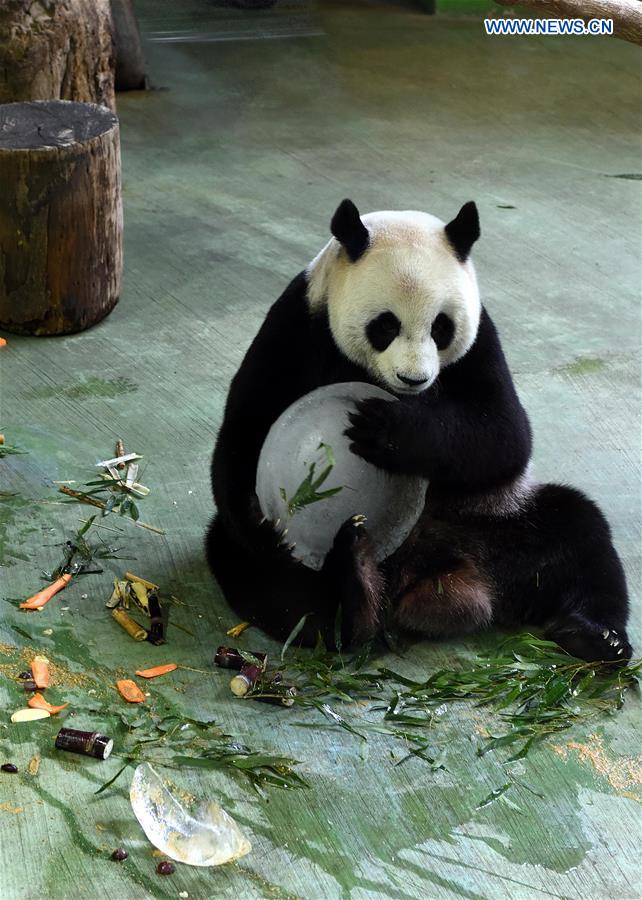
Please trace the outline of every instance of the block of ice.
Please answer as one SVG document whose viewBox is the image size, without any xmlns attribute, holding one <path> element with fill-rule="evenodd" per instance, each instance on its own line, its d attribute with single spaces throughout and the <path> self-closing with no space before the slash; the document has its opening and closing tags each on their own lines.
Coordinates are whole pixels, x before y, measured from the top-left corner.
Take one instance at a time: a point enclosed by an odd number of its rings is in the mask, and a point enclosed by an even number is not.
<svg viewBox="0 0 642 900">
<path fill-rule="evenodd" d="M 251 850 L 250 842 L 241 831 L 234 819 L 212 800 L 199 801 L 163 778 L 150 763 L 143 763 L 136 768 L 130 789 L 130 799 L 133 811 L 151 843 L 169 857 L 179 862 L 197 866 L 217 866 L 244 856 Z"/>
<path fill-rule="evenodd" d="M 351 452 L 349 439 L 342 433 L 349 424 L 347 416 L 358 400 L 375 397 L 397 402 L 393 395 L 374 385 L 351 382 L 321 387 L 299 399 L 280 416 L 270 429 L 261 451 L 257 469 L 256 491 L 262 511 L 272 521 L 281 520 L 281 528 L 288 527 L 287 542 L 297 544 L 292 555 L 311 568 L 319 570 L 339 528 L 352 514 L 364 514 L 367 518 L 367 526 L 375 546 L 377 559 L 382 560 L 397 549 L 410 532 L 423 509 L 427 482 L 420 478 L 386 473 Z M 322 445 L 332 449 L 334 464 L 326 479 L 315 489 L 319 494 L 339 487 L 339 492 L 296 510 L 289 509 L 292 499 L 314 464 L 312 481 L 316 481 L 328 466 L 328 454 Z"/>
</svg>

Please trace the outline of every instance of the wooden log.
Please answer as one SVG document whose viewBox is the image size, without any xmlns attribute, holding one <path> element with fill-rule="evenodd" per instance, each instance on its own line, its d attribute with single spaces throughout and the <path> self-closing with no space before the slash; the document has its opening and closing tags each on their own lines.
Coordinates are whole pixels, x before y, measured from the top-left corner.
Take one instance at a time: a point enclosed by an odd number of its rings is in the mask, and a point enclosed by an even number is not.
<svg viewBox="0 0 642 900">
<path fill-rule="evenodd" d="M 115 57 L 115 86 L 117 91 L 144 90 L 148 86 L 140 32 L 132 0 L 111 0 L 111 6 L 113 30 Z"/>
<path fill-rule="evenodd" d="M 122 216 L 118 119 L 103 106 L 65 101 L 42 101 L 0 105 L 0 327 L 19 334 L 51 335 L 78 332 L 101 320 L 118 302 L 122 272 Z"/>
<path fill-rule="evenodd" d="M 523 5 L 539 12 L 559 18 L 575 18 L 582 19 L 586 22 L 592 19 L 611 19 L 613 23 L 613 34 L 617 37 L 642 46 L 642 3 L 638 0 L 495 0 L 499 4 L 512 6 Z"/>
<path fill-rule="evenodd" d="M 0 104 L 18 101 L 60 99 L 97 103 L 115 110 L 114 63 L 110 0 L 0 0 Z"/>
</svg>

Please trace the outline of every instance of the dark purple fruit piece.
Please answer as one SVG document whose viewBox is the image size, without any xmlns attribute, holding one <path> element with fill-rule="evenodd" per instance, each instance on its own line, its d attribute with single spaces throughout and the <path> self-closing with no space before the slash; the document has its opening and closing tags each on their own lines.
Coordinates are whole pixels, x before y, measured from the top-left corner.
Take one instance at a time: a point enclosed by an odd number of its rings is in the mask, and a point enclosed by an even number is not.
<svg viewBox="0 0 642 900">
<path fill-rule="evenodd" d="M 128 852 L 122 848 L 118 848 L 113 851 L 111 855 L 111 859 L 115 861 L 122 861 L 128 858 Z"/>
<path fill-rule="evenodd" d="M 30 680 L 34 677 L 33 676 L 31 671 L 22 671 L 17 677 L 21 680 Z"/>
<path fill-rule="evenodd" d="M 18 769 L 16 765 L 12 763 L 5 763 L 0 766 L 0 769 L 4 772 L 14 774 L 18 772 Z"/>
<path fill-rule="evenodd" d="M 38 691 L 38 687 L 34 681 L 23 681 L 23 690 L 26 692 L 34 692 Z"/>
<path fill-rule="evenodd" d="M 158 874 L 163 875 L 172 875 L 175 871 L 175 867 L 172 862 L 166 861 L 161 861 L 157 866 L 156 870 Z"/>
</svg>

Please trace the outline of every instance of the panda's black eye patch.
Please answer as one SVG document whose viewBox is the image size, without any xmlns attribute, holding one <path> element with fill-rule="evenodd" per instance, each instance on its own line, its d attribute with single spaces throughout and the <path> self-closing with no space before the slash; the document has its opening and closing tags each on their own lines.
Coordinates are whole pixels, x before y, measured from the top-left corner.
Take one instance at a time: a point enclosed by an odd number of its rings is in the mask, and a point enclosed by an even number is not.
<svg viewBox="0 0 642 900">
<path fill-rule="evenodd" d="M 383 352 L 393 341 L 399 334 L 401 325 L 399 319 L 391 312 L 388 311 L 381 314 L 369 322 L 366 328 L 366 335 L 374 350 L 378 352 Z"/>
<path fill-rule="evenodd" d="M 453 339 L 455 328 L 453 321 L 444 313 L 440 313 L 436 318 L 433 323 L 431 331 L 431 335 L 439 351 L 446 349 Z"/>
</svg>

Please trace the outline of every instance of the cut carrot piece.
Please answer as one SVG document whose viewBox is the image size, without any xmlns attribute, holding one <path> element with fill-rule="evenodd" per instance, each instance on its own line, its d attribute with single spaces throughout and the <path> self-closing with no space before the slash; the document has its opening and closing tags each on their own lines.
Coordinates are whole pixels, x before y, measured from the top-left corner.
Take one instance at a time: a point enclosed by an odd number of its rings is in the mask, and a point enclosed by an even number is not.
<svg viewBox="0 0 642 900">
<path fill-rule="evenodd" d="M 173 663 L 161 665 L 144 670 L 137 670 L 135 674 L 138 676 L 149 679 L 157 677 L 168 673 L 177 669 L 177 664 Z"/>
<path fill-rule="evenodd" d="M 40 693 L 36 692 L 28 700 L 28 706 L 35 709 L 43 709 L 53 715 L 59 712 L 68 706 L 68 703 L 60 705 L 51 705 Z"/>
<path fill-rule="evenodd" d="M 66 573 L 45 588 L 31 597 L 26 601 L 20 604 L 20 609 L 40 609 L 58 592 L 68 585 L 72 577 L 71 573 Z"/>
<path fill-rule="evenodd" d="M 137 685 L 131 680 L 126 679 L 117 681 L 116 686 L 119 692 L 124 699 L 132 703 L 139 703 L 145 701 L 145 695 Z"/>
<path fill-rule="evenodd" d="M 48 665 L 48 660 L 42 656 L 35 656 L 31 663 L 31 669 L 33 677 L 33 680 L 38 688 L 44 689 L 48 687 L 50 682 L 50 675 Z"/>
<path fill-rule="evenodd" d="M 7 346 L 7 340 L 4 338 L 0 337 L 0 348 Z"/>
</svg>

